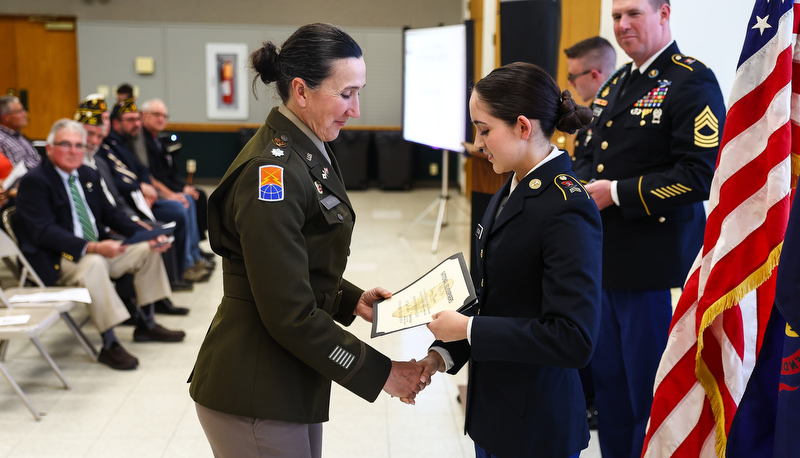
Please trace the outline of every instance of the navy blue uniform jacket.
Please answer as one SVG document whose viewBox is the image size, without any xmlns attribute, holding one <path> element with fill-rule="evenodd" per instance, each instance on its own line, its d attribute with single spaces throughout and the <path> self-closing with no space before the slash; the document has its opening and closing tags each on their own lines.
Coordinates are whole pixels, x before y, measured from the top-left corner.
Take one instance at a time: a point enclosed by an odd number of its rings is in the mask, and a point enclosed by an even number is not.
<svg viewBox="0 0 800 458">
<path fill-rule="evenodd" d="M 455 364 L 448 372 L 455 373 L 470 359 L 470 368 L 465 429 L 476 443 L 492 454 L 502 457 L 569 457 L 588 446 L 589 435 L 583 392 L 577 369 L 586 365 L 591 357 L 599 328 L 600 311 L 602 230 L 599 213 L 595 203 L 571 173 L 571 161 L 568 154 L 563 153 L 525 176 L 511 195 L 496 221 L 495 216 L 502 197 L 509 193 L 510 180 L 494 195 L 476 233 L 479 275 L 479 314 L 472 323 L 471 346 L 464 341 L 447 344 L 435 343 L 449 350 Z"/>
<path fill-rule="evenodd" d="M 47 285 L 54 285 L 59 273 L 61 258 L 77 262 L 81 257 L 87 241 L 74 235 L 73 221 L 69 196 L 61 178 L 50 161 L 45 159 L 40 165 L 29 172 L 22 178 L 16 200 L 17 215 L 16 230 L 21 249 L 35 270 Z M 125 236 L 129 236 L 143 229 L 108 201 L 102 189 L 99 176 L 96 171 L 86 166 L 82 166 L 77 169 L 85 197 L 91 211 L 96 220 L 100 240 L 108 238 L 107 227 Z"/>
<path fill-rule="evenodd" d="M 708 197 L 725 117 L 725 107 L 718 83 L 712 71 L 699 61 L 681 54 L 674 42 L 619 96 L 632 64 L 624 65 L 601 89 L 592 106 L 595 115 L 591 151 L 577 159 L 573 169 L 581 180 L 603 179 L 617 180 L 620 206 L 612 205 L 601 212 L 604 233 L 603 268 L 603 287 L 618 289 L 664 289 L 683 286 L 687 274 L 702 245 L 706 216 L 702 203 Z"/>
</svg>

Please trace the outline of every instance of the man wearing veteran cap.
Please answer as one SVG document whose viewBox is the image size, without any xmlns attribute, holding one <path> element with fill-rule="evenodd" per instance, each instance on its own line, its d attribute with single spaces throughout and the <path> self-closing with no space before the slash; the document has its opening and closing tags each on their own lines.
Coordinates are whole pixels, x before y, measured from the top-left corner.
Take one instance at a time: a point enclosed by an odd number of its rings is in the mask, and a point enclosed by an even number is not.
<svg viewBox="0 0 800 458">
<path fill-rule="evenodd" d="M 135 156 L 128 147 L 128 141 L 141 133 L 142 125 L 139 109 L 131 98 L 116 105 L 111 114 L 111 131 L 104 141 L 108 148 L 100 151 L 97 155 L 107 161 L 114 173 L 115 184 L 131 206 L 145 215 L 150 208 L 156 220 L 176 222 L 175 238 L 179 253 L 179 270 L 186 281 L 208 281 L 211 269 L 197 263 L 204 263 L 198 247 L 199 239 L 196 222 L 181 202 L 159 198 L 157 191 L 151 183 L 151 176 L 149 170 Z M 146 202 L 139 200 L 139 191 L 143 194 Z"/>
<path fill-rule="evenodd" d="M 101 333 L 103 344 L 98 361 L 115 369 L 126 370 L 137 368 L 138 360 L 123 348 L 113 328 L 130 317 L 111 280 L 127 273 L 133 274 L 134 286 L 141 310 L 132 340 L 142 342 L 151 341 L 178 342 L 184 340 L 185 332 L 168 330 L 155 322 L 153 302 L 166 298 L 170 292 L 169 285 L 159 253 L 170 246 L 163 234 L 148 242 L 124 244 L 109 237 L 109 229 L 128 237 L 143 229 L 109 202 L 102 191 L 97 172 L 82 164 L 87 134 L 80 123 L 62 118 L 54 124 L 47 138 L 47 160 L 29 172 L 21 181 L 17 198 L 18 233 L 21 249 L 46 284 L 86 287 L 93 301 L 87 306 L 93 321 Z"/>
<path fill-rule="evenodd" d="M 592 105 L 595 119 L 593 146 L 590 152 L 573 167 L 577 171 L 587 171 L 580 179 L 590 181 L 586 186 L 601 211 L 603 227 L 603 281 L 601 327 L 592 364 L 596 405 L 601 414 L 598 431 L 603 458 L 640 457 L 651 404 L 654 380 L 660 359 L 666 345 L 672 312 L 670 288 L 681 287 L 702 245 L 705 217 L 702 201 L 708 197 L 725 117 L 725 108 L 719 86 L 713 72 L 700 61 L 680 53 L 670 31 L 671 6 L 668 0 L 612 0 L 612 19 L 617 42 L 633 61 L 620 68 L 601 88 Z"/>
<path fill-rule="evenodd" d="M 86 147 L 84 153 L 83 164 L 97 171 L 100 176 L 101 187 L 109 202 L 128 215 L 131 220 L 149 229 L 151 227 L 142 221 L 136 212 L 125 203 L 111 180 L 112 176 L 105 161 L 98 163 L 95 159 L 95 155 L 101 146 L 106 134 L 106 123 L 102 113 L 108 114 L 107 106 L 102 96 L 98 94 L 91 94 L 80 104 L 73 117 L 75 121 L 82 124 L 87 134 Z"/>
<path fill-rule="evenodd" d="M 155 224 L 162 224 L 150 218 L 142 219 L 138 213 L 130 207 L 115 185 L 113 172 L 107 162 L 103 160 L 96 160 L 95 155 L 102 148 L 109 148 L 103 142 L 107 132 L 108 112 L 103 96 L 99 94 L 92 94 L 86 98 L 76 111 L 73 119 L 83 124 L 84 128 L 87 132 L 86 148 L 83 163 L 98 172 L 103 191 L 110 203 L 126 214 L 133 221 L 149 230 Z M 162 255 L 169 278 L 172 291 L 187 291 L 192 289 L 191 283 L 181 281 L 180 276 L 177 272 L 178 267 L 176 247 L 173 246 Z M 174 306 L 168 298 L 156 303 L 156 313 L 183 315 L 190 313 L 188 308 Z M 129 312 L 135 313 L 129 305 Z"/>
</svg>

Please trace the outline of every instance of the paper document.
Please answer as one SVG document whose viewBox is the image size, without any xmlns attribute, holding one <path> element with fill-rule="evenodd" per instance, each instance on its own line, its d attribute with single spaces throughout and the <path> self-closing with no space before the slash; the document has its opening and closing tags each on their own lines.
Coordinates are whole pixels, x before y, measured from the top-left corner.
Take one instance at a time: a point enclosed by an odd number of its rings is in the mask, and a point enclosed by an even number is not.
<svg viewBox="0 0 800 458">
<path fill-rule="evenodd" d="M 21 315 L 16 315 L 4 316 L 0 317 L 0 326 L 8 325 L 25 324 L 30 320 L 31 316 L 30 314 L 25 314 Z"/>
<path fill-rule="evenodd" d="M 446 310 L 458 310 L 476 301 L 477 297 L 471 279 L 463 254 L 457 253 L 441 263 L 429 272 L 388 299 L 382 299 L 374 303 L 373 324 L 371 338 L 429 323 L 433 314 Z"/>
<path fill-rule="evenodd" d="M 85 303 L 92 303 L 88 289 L 84 288 L 68 288 L 58 291 L 46 291 L 38 292 L 32 287 L 30 293 L 15 294 L 8 299 L 10 303 L 33 303 L 69 301 Z"/>
<path fill-rule="evenodd" d="M 3 189 L 8 190 L 14 185 L 17 180 L 26 174 L 28 170 L 22 161 L 15 165 L 7 177 L 3 180 L 2 185 Z"/>
</svg>

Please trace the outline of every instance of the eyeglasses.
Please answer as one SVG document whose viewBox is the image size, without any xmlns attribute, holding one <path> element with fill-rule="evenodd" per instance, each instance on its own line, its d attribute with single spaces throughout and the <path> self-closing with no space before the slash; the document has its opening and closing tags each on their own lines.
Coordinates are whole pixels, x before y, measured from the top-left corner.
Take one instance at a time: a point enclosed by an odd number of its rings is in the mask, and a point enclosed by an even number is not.
<svg viewBox="0 0 800 458">
<path fill-rule="evenodd" d="M 581 76 L 588 74 L 594 70 L 595 69 L 590 69 L 578 74 L 573 74 L 569 73 L 568 72 L 567 79 L 570 83 L 573 83 L 575 79 L 576 79 Z"/>
<path fill-rule="evenodd" d="M 149 111 L 144 113 L 158 117 L 166 119 L 169 119 L 169 115 L 165 113 Z"/>
<path fill-rule="evenodd" d="M 55 143 L 54 142 L 54 146 L 57 146 L 66 149 L 74 148 L 78 150 L 82 150 L 85 149 L 86 145 L 82 143 L 78 143 L 74 144 L 68 141 L 63 141 Z"/>
<path fill-rule="evenodd" d="M 121 121 L 124 122 L 133 123 L 140 122 L 141 120 L 140 116 L 136 115 L 137 116 L 133 116 L 121 117 Z"/>
</svg>

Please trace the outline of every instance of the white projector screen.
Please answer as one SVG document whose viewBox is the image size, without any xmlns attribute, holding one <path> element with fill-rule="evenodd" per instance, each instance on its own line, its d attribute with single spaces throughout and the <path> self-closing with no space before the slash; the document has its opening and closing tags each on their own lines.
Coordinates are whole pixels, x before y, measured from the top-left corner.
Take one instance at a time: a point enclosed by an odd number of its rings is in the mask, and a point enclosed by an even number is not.
<svg viewBox="0 0 800 458">
<path fill-rule="evenodd" d="M 463 152 L 463 143 L 466 139 L 467 81 L 467 26 L 462 24 L 458 25 L 416 29 L 404 30 L 403 116 L 403 136 L 405 140 L 455 152 Z"/>
</svg>

